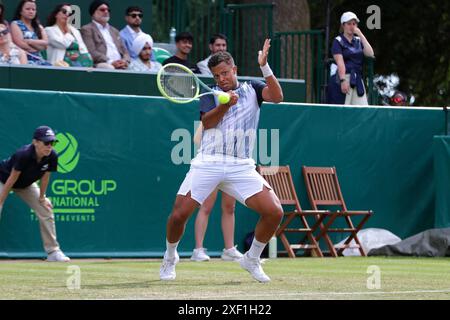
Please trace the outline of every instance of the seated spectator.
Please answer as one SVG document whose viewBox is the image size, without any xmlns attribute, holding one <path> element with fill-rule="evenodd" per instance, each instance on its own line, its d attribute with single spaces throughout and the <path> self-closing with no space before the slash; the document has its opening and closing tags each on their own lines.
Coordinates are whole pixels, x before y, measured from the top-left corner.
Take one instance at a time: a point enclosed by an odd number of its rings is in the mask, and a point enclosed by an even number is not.
<svg viewBox="0 0 450 320">
<path fill-rule="evenodd" d="M 58 4 L 48 17 L 46 30 L 48 37 L 47 60 L 53 64 L 62 61 L 66 62 L 69 66 L 82 67 L 92 67 L 93 63 L 92 59 L 82 38 L 80 32 L 69 23 L 69 17 L 75 12 L 73 12 L 70 4 Z"/>
<path fill-rule="evenodd" d="M 212 76 L 212 74 L 209 68 L 208 67 L 208 62 L 212 55 L 213 54 L 220 51 L 227 51 L 227 38 L 225 35 L 221 34 L 216 34 L 211 37 L 209 44 L 209 47 L 211 54 L 205 59 L 197 63 L 197 66 L 202 74 Z"/>
<path fill-rule="evenodd" d="M 151 36 L 145 33 L 140 35 L 133 41 L 132 48 L 134 51 L 140 53 L 136 59 L 133 59 L 129 67 L 129 70 L 141 72 L 156 72 L 163 66 L 159 62 L 150 60 L 153 44 L 153 40 Z"/>
<path fill-rule="evenodd" d="M 22 0 L 17 7 L 13 20 L 11 23 L 10 27 L 12 39 L 15 44 L 26 52 L 28 61 L 29 64 L 40 65 L 51 65 L 46 61 L 45 61 L 40 52 L 47 50 L 48 40 L 47 35 L 43 27 L 40 23 L 37 14 L 36 4 L 35 1 L 29 0 Z"/>
<path fill-rule="evenodd" d="M 126 14 L 125 18 L 127 25 L 120 31 L 120 35 L 128 51 L 131 58 L 135 59 L 139 56 L 139 52 L 134 52 L 132 47 L 134 39 L 138 36 L 145 33 L 141 30 L 141 26 L 143 18 L 143 12 L 141 8 L 136 6 L 131 6 L 126 9 Z"/>
<path fill-rule="evenodd" d="M 108 24 L 110 17 L 110 12 L 109 5 L 106 1 L 94 0 L 90 6 L 89 11 L 92 18 L 92 22 L 82 27 L 81 30 L 82 37 L 93 59 L 94 66 L 98 68 L 117 69 L 127 69 L 130 61 L 130 56 L 121 38 L 118 30 Z"/>
<path fill-rule="evenodd" d="M 180 32 L 175 38 L 176 45 L 177 51 L 175 55 L 167 59 L 163 62 L 163 66 L 169 63 L 176 63 L 181 64 L 189 68 L 195 73 L 200 73 L 200 71 L 197 66 L 197 65 L 192 63 L 188 60 L 188 56 L 192 49 L 193 37 L 191 33 L 187 32 Z"/>
<path fill-rule="evenodd" d="M 14 45 L 10 39 L 9 34 L 9 30 L 5 24 L 0 24 L 0 64 L 27 64 L 27 58 L 25 52 Z"/>
</svg>

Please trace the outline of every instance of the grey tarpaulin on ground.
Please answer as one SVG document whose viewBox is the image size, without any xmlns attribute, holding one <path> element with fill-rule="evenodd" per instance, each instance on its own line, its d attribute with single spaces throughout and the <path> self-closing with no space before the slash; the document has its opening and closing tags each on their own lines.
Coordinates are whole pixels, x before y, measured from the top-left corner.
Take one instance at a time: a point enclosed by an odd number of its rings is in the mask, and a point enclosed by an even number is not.
<svg viewBox="0 0 450 320">
<path fill-rule="evenodd" d="M 367 254 L 370 256 L 413 256 L 436 257 L 450 256 L 450 228 L 443 228 L 441 229 L 430 229 L 408 238 L 396 244 L 383 246 L 379 248 L 373 249 Z"/>
<path fill-rule="evenodd" d="M 378 228 L 367 228 L 361 230 L 356 234 L 363 248 L 366 253 L 373 249 L 381 247 L 386 245 L 390 245 L 395 244 L 401 241 L 401 238 L 400 238 L 391 232 L 387 230 Z M 351 247 L 344 249 L 342 254 L 345 256 L 361 256 L 359 249 L 355 247 Z M 343 245 L 348 238 L 346 238 L 336 245 Z M 350 243 L 352 246 L 357 245 L 353 239 Z"/>
</svg>

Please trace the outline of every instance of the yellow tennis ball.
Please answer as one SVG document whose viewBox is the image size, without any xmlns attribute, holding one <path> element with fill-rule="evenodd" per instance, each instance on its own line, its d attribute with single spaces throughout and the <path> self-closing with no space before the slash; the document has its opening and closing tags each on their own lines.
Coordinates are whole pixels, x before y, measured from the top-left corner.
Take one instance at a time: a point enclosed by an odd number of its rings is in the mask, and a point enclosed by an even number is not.
<svg viewBox="0 0 450 320">
<path fill-rule="evenodd" d="M 220 93 L 218 96 L 218 100 L 220 104 L 227 104 L 230 100 L 230 95 L 226 93 Z"/>
</svg>

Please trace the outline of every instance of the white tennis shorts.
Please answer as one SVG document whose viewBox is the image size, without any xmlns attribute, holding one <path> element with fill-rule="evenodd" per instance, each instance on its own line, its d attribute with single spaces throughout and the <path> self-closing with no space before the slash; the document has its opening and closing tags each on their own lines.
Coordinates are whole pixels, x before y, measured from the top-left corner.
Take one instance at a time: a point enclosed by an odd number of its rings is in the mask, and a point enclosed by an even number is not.
<svg viewBox="0 0 450 320">
<path fill-rule="evenodd" d="M 262 191 L 265 185 L 270 191 L 272 189 L 265 179 L 256 171 L 254 161 L 250 159 L 244 160 L 225 162 L 203 161 L 196 158 L 191 163 L 191 167 L 179 189 L 177 194 L 186 196 L 191 191 L 191 197 L 201 205 L 208 196 L 217 188 L 228 194 L 244 205 L 246 200 L 250 197 Z"/>
</svg>

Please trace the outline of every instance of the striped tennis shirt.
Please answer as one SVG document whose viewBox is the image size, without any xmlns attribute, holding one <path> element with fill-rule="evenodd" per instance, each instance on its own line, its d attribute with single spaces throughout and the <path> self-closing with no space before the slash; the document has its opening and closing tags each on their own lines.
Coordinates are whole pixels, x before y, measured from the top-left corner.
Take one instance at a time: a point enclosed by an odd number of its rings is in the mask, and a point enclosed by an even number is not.
<svg viewBox="0 0 450 320">
<path fill-rule="evenodd" d="M 260 107 L 263 101 L 262 92 L 266 84 L 261 81 L 250 81 L 246 82 L 238 83 L 238 87 L 234 91 L 239 97 L 237 104 L 229 108 L 217 126 L 203 131 L 201 145 L 198 152 L 205 156 L 212 156 L 218 159 L 221 157 L 247 159 L 251 158 L 254 146 L 259 121 Z M 200 112 L 203 114 L 215 108 L 219 105 L 217 98 L 213 95 L 207 95 L 200 98 Z M 212 86 L 212 90 L 223 91 L 217 86 Z"/>
</svg>

